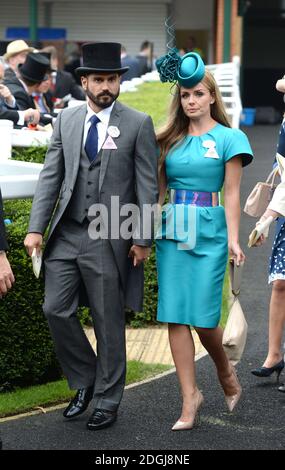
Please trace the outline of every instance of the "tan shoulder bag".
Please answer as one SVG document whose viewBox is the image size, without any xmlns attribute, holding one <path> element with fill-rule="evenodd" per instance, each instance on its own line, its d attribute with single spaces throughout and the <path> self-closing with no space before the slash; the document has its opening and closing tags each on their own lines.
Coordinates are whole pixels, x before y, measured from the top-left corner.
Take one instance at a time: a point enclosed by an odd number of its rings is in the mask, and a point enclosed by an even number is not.
<svg viewBox="0 0 285 470">
<path fill-rule="evenodd" d="M 276 176 L 278 173 L 278 165 L 269 175 L 266 182 L 258 182 L 252 191 L 249 195 L 246 201 L 244 208 L 244 212 L 253 217 L 261 217 L 265 211 L 273 196 L 274 191 L 277 185 L 275 182 Z"/>
</svg>

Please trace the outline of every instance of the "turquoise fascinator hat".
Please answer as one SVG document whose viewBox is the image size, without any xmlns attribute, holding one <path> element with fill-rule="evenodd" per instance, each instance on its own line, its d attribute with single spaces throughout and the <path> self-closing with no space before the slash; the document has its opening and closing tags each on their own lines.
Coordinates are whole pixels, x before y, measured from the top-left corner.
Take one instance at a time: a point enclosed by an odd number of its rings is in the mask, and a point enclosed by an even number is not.
<svg viewBox="0 0 285 470">
<path fill-rule="evenodd" d="M 199 54 L 192 52 L 188 53 L 181 57 L 178 52 L 178 48 L 173 48 L 165 55 L 156 60 L 156 66 L 162 82 L 169 82 L 173 83 L 178 82 L 182 86 L 186 88 L 191 88 L 198 84 L 204 77 L 205 73 L 205 66 L 203 61 Z"/>
<path fill-rule="evenodd" d="M 186 88 L 191 88 L 198 84 L 204 77 L 205 73 L 205 66 L 203 61 L 199 54 L 191 52 L 184 55 L 181 59 L 180 65 L 178 69 L 177 74 L 178 78 L 177 79 L 180 85 Z"/>
</svg>

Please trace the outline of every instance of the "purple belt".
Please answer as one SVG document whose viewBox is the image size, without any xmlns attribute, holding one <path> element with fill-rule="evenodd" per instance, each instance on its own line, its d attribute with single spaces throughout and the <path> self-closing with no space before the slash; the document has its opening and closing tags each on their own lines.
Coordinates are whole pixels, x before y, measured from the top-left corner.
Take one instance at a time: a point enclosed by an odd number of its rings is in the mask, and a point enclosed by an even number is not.
<svg viewBox="0 0 285 470">
<path fill-rule="evenodd" d="M 219 206 L 219 192 L 207 192 L 187 190 L 181 189 L 176 190 L 171 188 L 170 193 L 170 203 L 175 204 L 184 204 L 202 207 L 214 207 Z"/>
</svg>

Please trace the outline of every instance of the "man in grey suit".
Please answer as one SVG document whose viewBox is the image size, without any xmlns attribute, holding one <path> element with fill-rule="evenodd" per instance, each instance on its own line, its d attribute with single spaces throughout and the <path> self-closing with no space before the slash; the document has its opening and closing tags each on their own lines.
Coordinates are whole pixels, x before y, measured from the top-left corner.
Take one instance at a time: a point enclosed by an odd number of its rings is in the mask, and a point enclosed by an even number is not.
<svg viewBox="0 0 285 470">
<path fill-rule="evenodd" d="M 120 56 L 121 45 L 117 43 L 95 43 L 83 45 L 83 66 L 77 69 L 87 96 L 87 105 L 63 110 L 57 118 L 52 139 L 38 183 L 32 209 L 28 234 L 24 243 L 30 256 L 34 248 L 39 252 L 42 246 L 44 233 L 51 220 L 49 233 L 44 253 L 45 291 L 44 309 L 54 341 L 58 357 L 71 389 L 77 389 L 76 395 L 64 412 L 64 418 L 72 418 L 84 412 L 94 396 L 95 408 L 87 424 L 88 429 L 95 430 L 111 425 L 117 418 L 117 410 L 124 390 L 126 365 L 124 305 L 138 311 L 142 309 L 143 287 L 143 262 L 149 257 L 153 234 L 141 235 L 145 222 L 143 210 L 145 206 L 156 204 L 158 198 L 156 141 L 151 118 L 116 101 L 119 94 L 120 76 L 129 69 L 122 68 Z M 77 308 L 84 292 L 89 304 L 97 340 L 97 355 L 92 349 L 76 316 Z M 132 227 L 131 236 L 127 237 L 117 229 L 126 221 L 126 212 L 122 215 L 125 203 L 138 208 L 136 228 Z M 98 208 L 103 207 L 102 214 L 93 220 L 91 216 L 96 214 Z M 107 212 L 107 220 L 102 216 Z"/>
</svg>

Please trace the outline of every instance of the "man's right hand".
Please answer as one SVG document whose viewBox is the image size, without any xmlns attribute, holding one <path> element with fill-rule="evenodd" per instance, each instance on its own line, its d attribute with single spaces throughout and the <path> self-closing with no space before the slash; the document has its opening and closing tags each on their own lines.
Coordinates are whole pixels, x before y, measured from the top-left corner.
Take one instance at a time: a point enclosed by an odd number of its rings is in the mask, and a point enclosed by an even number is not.
<svg viewBox="0 0 285 470">
<path fill-rule="evenodd" d="M 24 244 L 26 249 L 29 256 L 31 256 L 34 249 L 35 247 L 37 252 L 37 253 L 39 256 L 43 242 L 43 238 L 42 234 L 38 233 L 28 233 L 24 241 Z"/>
<path fill-rule="evenodd" d="M 38 123 L 40 119 L 40 113 L 39 111 L 35 109 L 30 108 L 26 110 L 25 110 L 24 114 L 24 118 L 25 122 L 34 124 L 38 124 Z"/>
</svg>

